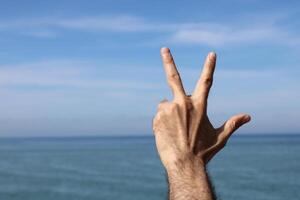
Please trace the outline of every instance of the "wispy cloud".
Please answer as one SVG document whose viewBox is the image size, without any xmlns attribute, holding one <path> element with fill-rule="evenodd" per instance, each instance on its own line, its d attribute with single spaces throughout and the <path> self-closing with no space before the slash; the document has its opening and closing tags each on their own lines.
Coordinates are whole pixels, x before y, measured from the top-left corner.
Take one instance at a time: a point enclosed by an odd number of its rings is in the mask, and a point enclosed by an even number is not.
<svg viewBox="0 0 300 200">
<path fill-rule="evenodd" d="M 121 72 L 118 66 L 107 66 L 87 60 L 66 60 L 50 60 L 25 63 L 9 64 L 0 66 L 0 92 L 1 98 L 4 103 L 0 105 L 1 110 L 0 117 L 2 124 L 0 130 L 11 132 L 17 131 L 12 124 L 18 124 L 23 127 L 29 124 L 25 129 L 37 135 L 49 128 L 48 131 L 66 131 L 69 135 L 82 132 L 95 133 L 99 131 L 107 132 L 113 121 L 118 121 L 118 128 L 114 131 L 120 131 L 125 128 L 142 132 L 146 131 L 157 103 L 162 98 L 171 93 L 167 86 L 163 72 L 161 68 L 133 67 L 126 67 L 126 72 Z M 288 117 L 293 115 L 295 119 L 299 116 L 295 110 L 299 98 L 297 81 L 300 71 L 296 70 L 287 71 L 282 68 L 265 70 L 257 68 L 253 69 L 217 69 L 215 76 L 215 82 L 210 95 L 209 112 L 212 117 L 214 124 L 218 125 L 231 115 L 242 111 L 249 112 L 253 117 L 253 123 L 260 126 L 255 128 L 261 131 L 265 123 L 280 123 L 280 118 L 273 119 L 272 116 Z M 193 89 L 195 82 L 199 77 L 200 69 L 182 68 L 181 71 L 186 88 Z M 135 121 L 144 118 L 141 127 L 136 127 Z M 132 108 L 135 108 L 135 117 L 131 116 Z M 279 104 L 282 109 L 276 109 Z M 69 125 L 76 122 L 76 126 Z M 292 124 L 298 123 L 294 122 L 288 121 Z"/>
<path fill-rule="evenodd" d="M 162 68 L 146 66 L 142 67 L 126 66 L 121 68 L 118 66 L 107 66 L 96 62 L 85 60 L 77 60 L 65 59 L 63 60 L 53 60 L 39 61 L 27 63 L 23 63 L 0 65 L 0 87 L 59 87 L 63 90 L 65 87 L 84 88 L 93 88 L 123 91 L 140 89 L 143 90 L 157 90 L 161 89 L 161 84 L 166 84 Z M 293 85 L 297 80 L 300 73 L 299 69 L 287 70 L 284 68 L 271 69 L 249 68 L 244 69 L 241 67 L 234 69 L 220 69 L 216 70 L 215 78 L 225 83 L 232 83 L 237 80 L 242 84 L 261 84 L 269 87 L 268 83 L 281 89 L 284 81 L 290 88 L 294 88 Z M 189 77 L 185 83 L 189 87 L 193 87 L 200 74 L 201 69 L 187 68 L 183 68 L 180 70 L 183 77 Z M 258 91 L 264 88 L 262 86 L 256 89 Z M 126 71 L 121 70 L 126 68 Z M 243 80 L 247 80 L 245 83 Z"/>
<path fill-rule="evenodd" d="M 221 46 L 230 43 L 240 44 L 244 43 L 259 42 L 272 42 L 286 44 L 292 44 L 300 42 L 299 36 L 298 36 L 282 26 L 278 25 L 277 21 L 283 21 L 282 17 L 280 18 L 276 17 L 272 18 L 269 15 L 268 20 L 254 21 L 249 21 L 249 24 L 243 24 L 229 23 L 225 24 L 212 21 L 201 21 L 174 23 L 175 22 L 162 22 L 150 21 L 140 17 L 125 15 L 117 15 L 113 16 L 92 16 L 68 18 L 66 17 L 48 17 L 36 19 L 17 19 L 9 21 L 2 21 L 0 24 L 0 31 L 19 30 L 20 33 L 37 37 L 55 37 L 60 34 L 64 34 L 63 30 L 69 29 L 87 32 L 122 32 L 133 33 L 148 32 L 152 33 L 161 32 L 168 34 L 167 41 L 174 43 L 187 44 L 202 44 L 212 46 Z"/>
<path fill-rule="evenodd" d="M 273 27 L 256 27 L 243 29 L 241 28 L 235 28 L 227 27 L 225 28 L 220 28 L 213 30 L 208 28 L 204 29 L 192 29 L 180 30 L 174 33 L 172 37 L 171 36 L 171 41 L 177 43 L 201 44 L 213 46 L 219 46 L 230 43 L 232 44 L 241 43 L 262 42 L 275 41 L 281 38 L 286 38 L 286 33 L 283 31 Z"/>
<path fill-rule="evenodd" d="M 63 89 L 67 87 L 80 88 L 93 88 L 104 89 L 108 91 L 119 91 L 141 89 L 145 90 L 150 89 L 157 89 L 159 88 L 157 84 L 149 82 L 140 82 L 129 77 L 122 77 L 117 75 L 107 67 L 94 63 L 86 61 L 62 60 L 50 60 L 48 61 L 42 61 L 27 63 L 22 63 L 11 65 L 4 65 L 0 66 L 0 87 L 56 87 Z M 102 74 L 99 70 L 103 70 Z"/>
<path fill-rule="evenodd" d="M 109 16 L 111 17 L 104 16 L 88 17 L 69 19 L 64 19 L 58 20 L 56 24 L 53 24 L 64 28 L 77 29 L 81 30 L 90 31 L 104 31 L 127 32 L 133 32 L 148 31 L 152 31 L 155 29 L 154 25 L 147 23 L 144 19 L 136 17 L 126 15 L 122 15 L 120 16 Z"/>
<path fill-rule="evenodd" d="M 75 17 L 43 17 L 39 18 L 17 19 L 5 21 L 1 21 L 0 26 L 0 31 L 11 30 L 24 30 L 25 28 L 34 30 L 47 29 L 49 30 L 54 29 L 60 31 L 56 29 L 72 29 L 84 31 L 101 31 L 124 32 L 132 32 L 149 31 L 153 31 L 157 28 L 155 25 L 145 21 L 143 18 L 127 15 L 118 15 L 114 16 L 97 16 Z"/>
</svg>

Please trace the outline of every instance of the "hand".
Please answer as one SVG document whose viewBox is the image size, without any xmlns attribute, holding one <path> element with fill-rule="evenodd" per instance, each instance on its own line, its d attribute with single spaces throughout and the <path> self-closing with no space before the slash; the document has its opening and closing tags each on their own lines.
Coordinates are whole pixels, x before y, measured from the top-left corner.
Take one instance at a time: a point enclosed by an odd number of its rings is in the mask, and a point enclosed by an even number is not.
<svg viewBox="0 0 300 200">
<path fill-rule="evenodd" d="M 245 114 L 241 114 L 234 116 L 228 120 L 220 128 L 214 128 L 210 122 L 207 115 L 207 100 L 213 80 L 213 75 L 216 62 L 216 53 L 209 53 L 204 64 L 203 71 L 192 95 L 186 95 L 181 80 L 180 76 L 177 70 L 172 56 L 168 48 L 161 48 L 161 54 L 168 83 L 172 90 L 174 98 L 173 101 L 162 101 L 158 106 L 158 111 L 153 120 L 153 129 L 155 136 L 157 149 L 163 164 L 167 170 L 181 163 L 188 163 L 192 165 L 206 165 L 213 156 L 224 147 L 231 134 L 241 126 L 250 121 L 250 116 Z"/>
</svg>

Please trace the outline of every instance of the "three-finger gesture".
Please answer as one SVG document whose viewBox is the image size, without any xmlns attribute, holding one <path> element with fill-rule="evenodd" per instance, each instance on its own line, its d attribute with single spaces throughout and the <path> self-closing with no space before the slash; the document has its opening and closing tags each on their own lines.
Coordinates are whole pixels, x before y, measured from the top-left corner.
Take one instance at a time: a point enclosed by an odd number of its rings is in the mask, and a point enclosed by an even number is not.
<svg viewBox="0 0 300 200">
<path fill-rule="evenodd" d="M 161 54 L 168 83 L 172 91 L 174 97 L 173 101 L 163 101 L 159 104 L 157 113 L 153 120 L 153 130 L 155 134 L 156 144 L 161 160 L 166 168 L 175 163 L 184 162 L 188 159 L 197 162 L 201 162 L 205 165 L 219 150 L 223 148 L 231 134 L 241 126 L 250 121 L 250 116 L 245 114 L 241 114 L 234 116 L 228 120 L 220 128 L 214 128 L 210 122 L 207 115 L 207 101 L 210 89 L 213 82 L 213 75 L 216 63 L 216 53 L 209 53 L 205 61 L 202 73 L 197 83 L 194 91 L 192 95 L 187 95 L 185 91 L 179 74 L 176 67 L 172 56 L 168 48 L 161 48 Z"/>
</svg>

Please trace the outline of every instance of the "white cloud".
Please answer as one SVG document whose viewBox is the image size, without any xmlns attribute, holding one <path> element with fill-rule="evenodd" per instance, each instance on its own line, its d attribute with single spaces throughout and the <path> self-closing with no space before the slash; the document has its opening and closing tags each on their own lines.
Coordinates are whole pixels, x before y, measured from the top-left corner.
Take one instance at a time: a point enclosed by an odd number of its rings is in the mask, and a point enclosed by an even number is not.
<svg viewBox="0 0 300 200">
<path fill-rule="evenodd" d="M 109 17 L 105 16 L 99 17 L 100 16 L 92 17 L 88 17 L 69 19 L 62 19 L 58 21 L 55 25 L 65 28 L 76 29 L 88 31 L 106 31 L 127 32 L 131 32 L 146 31 L 153 30 L 153 26 L 147 23 L 141 18 L 139 18 L 131 16 L 124 15 L 122 16 L 113 16 Z"/>
<path fill-rule="evenodd" d="M 260 27 L 246 28 L 246 29 L 235 27 L 236 28 L 230 27 L 225 28 L 221 27 L 223 28 L 218 28 L 214 30 L 208 28 L 198 29 L 192 29 L 180 30 L 174 33 L 172 37 L 171 36 L 171 41 L 177 43 L 203 44 L 214 46 L 219 46 L 230 43 L 230 44 L 258 42 L 275 41 L 280 38 L 285 38 L 286 33 L 282 31 L 272 27 Z"/>
<path fill-rule="evenodd" d="M 155 25 L 147 22 L 142 18 L 126 15 L 118 15 L 114 16 L 98 16 L 76 17 L 51 17 L 38 18 L 18 19 L 7 21 L 1 21 L 0 26 L 0 31 L 11 30 L 22 30 L 31 29 L 34 31 L 40 31 L 40 29 L 44 30 L 46 27 L 48 31 L 52 29 L 75 29 L 83 31 L 104 31 L 127 32 L 152 31 L 156 29 Z"/>
<path fill-rule="evenodd" d="M 120 72 L 118 67 L 106 66 L 89 61 L 71 60 L 53 60 L 0 66 L 0 94 L 2 103 L 0 107 L 0 131 L 19 135 L 25 130 L 35 135 L 44 134 L 51 134 L 48 129 L 57 132 L 61 131 L 68 135 L 87 133 L 100 134 L 105 133 L 118 121 L 118 128 L 116 132 L 123 129 L 128 131 L 147 132 L 151 122 L 151 118 L 156 108 L 156 103 L 170 93 L 166 83 L 162 68 L 126 67 L 126 72 Z M 228 70 L 220 69 L 216 70 L 215 81 L 209 101 L 209 114 L 214 124 L 219 125 L 230 115 L 241 112 L 249 112 L 253 117 L 252 125 L 242 130 L 246 132 L 259 132 L 277 129 L 281 132 L 286 125 L 282 125 L 281 119 L 294 117 L 287 122 L 293 127 L 299 127 L 297 123 L 299 106 L 297 101 L 300 97 L 297 91 L 299 70 L 272 69 L 267 70 L 238 68 Z M 185 86 L 189 88 L 194 88 L 195 80 L 199 77 L 200 69 L 181 69 Z M 136 128 L 135 122 L 143 117 L 143 124 Z M 42 87 L 42 90 L 30 90 L 35 87 Z M 28 86 L 31 88 L 19 89 L 23 86 Z M 58 85 L 58 89 L 50 89 Z M 269 125 L 277 124 L 275 128 Z M 137 78 L 136 73 L 142 75 Z M 128 73 L 124 78 L 124 73 Z"/>
<path fill-rule="evenodd" d="M 86 60 L 76 60 L 62 59 L 60 60 L 48 60 L 25 63 L 10 64 L 4 65 L 0 65 L 0 87 L 30 86 L 35 87 L 53 87 L 57 86 L 64 87 L 101 88 L 125 90 L 123 89 L 152 89 L 156 90 L 161 88 L 161 84 L 165 84 L 165 76 L 161 67 L 143 66 L 145 67 L 125 66 L 115 66 L 98 63 Z M 297 81 L 298 76 L 300 72 L 297 68 L 286 70 L 285 68 L 267 69 L 255 67 L 254 69 L 240 67 L 239 68 L 221 69 L 217 69 L 215 73 L 215 78 L 221 81 L 228 82 L 245 80 L 256 83 L 260 82 L 269 83 L 273 82 L 274 85 L 281 83 L 284 81 L 293 84 Z M 181 73 L 188 87 L 193 85 L 193 81 L 197 81 L 202 69 L 181 68 Z M 126 72 L 121 70 L 126 68 Z"/>
<path fill-rule="evenodd" d="M 56 60 L 50 61 L 43 61 L 28 63 L 23 63 L 12 65 L 4 65 L 0 66 L 0 87 L 47 87 L 65 87 L 88 88 L 94 88 L 110 90 L 118 90 L 145 89 L 143 90 L 151 89 L 155 89 L 159 88 L 157 84 L 149 82 L 140 82 L 129 77 L 130 78 L 121 77 L 115 74 L 106 67 L 101 65 L 86 61 Z M 103 73 L 99 72 L 99 69 L 103 70 Z M 98 73 L 98 77 L 95 77 L 95 73 Z"/>
<path fill-rule="evenodd" d="M 268 20 L 254 21 L 250 20 L 248 24 L 218 23 L 211 21 L 200 21 L 176 23 L 172 22 L 160 22 L 150 21 L 139 17 L 127 15 L 118 15 L 114 16 L 94 16 L 66 18 L 62 17 L 51 17 L 35 19 L 19 19 L 8 21 L 2 21 L 0 24 L 0 31 L 19 30 L 20 33 L 38 37 L 54 37 L 60 34 L 64 34 L 63 30 L 70 29 L 87 32 L 126 32 L 130 33 L 135 32 L 149 32 L 153 33 L 158 32 L 163 32 L 167 34 L 167 40 L 174 43 L 189 44 L 202 44 L 212 46 L 221 46 L 225 44 L 232 43 L 237 44 L 255 42 L 273 42 L 291 45 L 292 44 L 299 44 L 300 40 L 296 33 L 293 33 L 282 26 L 279 26 L 276 22 L 284 19 L 276 17 L 268 17 Z"/>
</svg>

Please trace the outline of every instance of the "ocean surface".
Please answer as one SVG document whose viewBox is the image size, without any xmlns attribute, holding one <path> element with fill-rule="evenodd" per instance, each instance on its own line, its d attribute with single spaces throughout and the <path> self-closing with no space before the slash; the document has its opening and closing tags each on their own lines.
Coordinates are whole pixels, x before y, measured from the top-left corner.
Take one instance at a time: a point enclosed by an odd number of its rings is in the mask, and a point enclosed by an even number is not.
<svg viewBox="0 0 300 200">
<path fill-rule="evenodd" d="M 117 199 L 122 200 L 152 200 L 167 199 L 167 184 L 164 170 L 157 155 L 153 137 L 85 137 L 80 138 L 22 138 L 16 139 L 0 138 L 0 200 L 107 200 Z M 275 200 L 300 199 L 300 135 L 285 135 L 253 136 L 241 135 L 231 138 L 224 150 L 212 160 L 209 166 L 209 172 L 219 199 L 226 200 Z"/>
</svg>

